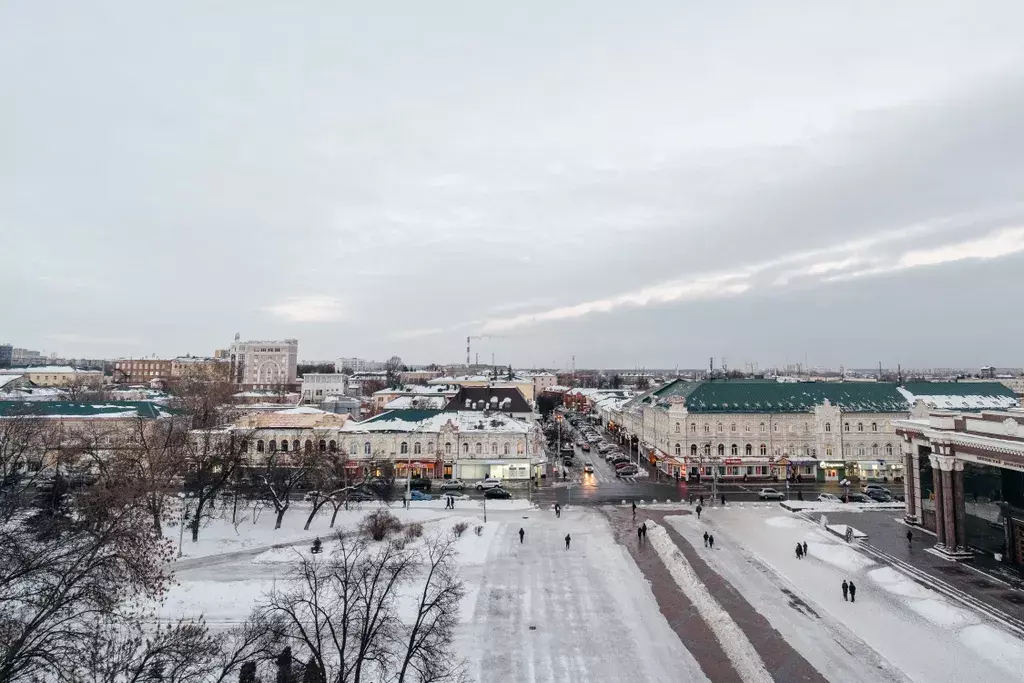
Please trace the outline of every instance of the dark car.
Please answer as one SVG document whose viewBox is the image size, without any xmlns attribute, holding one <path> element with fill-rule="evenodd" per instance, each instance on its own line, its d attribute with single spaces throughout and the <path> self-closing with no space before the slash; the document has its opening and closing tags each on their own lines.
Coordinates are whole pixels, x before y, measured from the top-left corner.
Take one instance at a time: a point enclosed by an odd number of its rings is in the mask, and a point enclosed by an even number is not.
<svg viewBox="0 0 1024 683">
<path fill-rule="evenodd" d="M 484 495 L 485 498 L 500 499 L 511 499 L 512 497 L 511 493 L 501 488 L 496 487 L 485 490 Z"/>
<path fill-rule="evenodd" d="M 639 473 L 638 468 L 634 465 L 626 465 L 624 467 L 616 469 L 616 475 L 620 477 L 627 476 L 633 476 Z"/>
<path fill-rule="evenodd" d="M 884 491 L 879 489 L 869 489 L 866 494 L 872 501 L 886 503 L 893 502 L 892 496 Z"/>
<path fill-rule="evenodd" d="M 849 493 L 849 502 L 854 503 L 869 503 L 874 502 L 869 496 L 861 493 Z"/>
<path fill-rule="evenodd" d="M 413 478 L 409 484 L 411 489 L 430 490 L 432 485 L 431 480 L 426 478 Z"/>
<path fill-rule="evenodd" d="M 354 502 L 375 500 L 379 497 L 371 490 L 361 488 L 353 490 L 348 493 L 348 500 Z"/>
</svg>

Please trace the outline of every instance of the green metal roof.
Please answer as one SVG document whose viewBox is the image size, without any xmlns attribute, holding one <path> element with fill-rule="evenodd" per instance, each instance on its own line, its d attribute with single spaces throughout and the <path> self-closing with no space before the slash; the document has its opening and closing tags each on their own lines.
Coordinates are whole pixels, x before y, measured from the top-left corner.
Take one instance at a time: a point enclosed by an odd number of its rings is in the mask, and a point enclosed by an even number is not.
<svg viewBox="0 0 1024 683">
<path fill-rule="evenodd" d="M 132 417 L 155 418 L 171 413 L 168 408 L 151 402 L 113 401 L 78 402 L 48 401 L 0 401 L 0 417 L 32 416 L 37 417 L 66 417 L 73 418 Z"/>
<path fill-rule="evenodd" d="M 446 412 L 442 410 L 412 409 L 395 409 L 380 414 L 362 421 L 361 424 L 398 420 L 410 422 L 418 422 L 429 419 L 444 412 Z"/>
<path fill-rule="evenodd" d="M 909 382 L 904 385 L 905 389 L 916 396 L 976 396 L 1016 398 L 1016 393 L 1010 388 L 999 382 L 967 382 Z"/>
<path fill-rule="evenodd" d="M 822 405 L 826 400 L 845 411 L 856 412 L 907 412 L 910 406 L 907 401 L 899 392 L 895 383 L 871 382 L 811 382 L 789 383 L 738 380 L 701 381 L 689 394 L 685 402 L 688 412 L 704 413 L 811 412 L 816 405 Z"/>
</svg>

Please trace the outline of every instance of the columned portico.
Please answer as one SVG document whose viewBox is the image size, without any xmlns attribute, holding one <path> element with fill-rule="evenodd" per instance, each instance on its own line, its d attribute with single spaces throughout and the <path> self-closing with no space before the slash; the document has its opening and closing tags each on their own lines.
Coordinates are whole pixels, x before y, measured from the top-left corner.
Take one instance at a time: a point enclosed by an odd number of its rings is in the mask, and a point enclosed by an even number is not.
<svg viewBox="0 0 1024 683">
<path fill-rule="evenodd" d="M 920 466 L 915 444 L 903 442 L 902 446 L 905 450 L 904 459 L 904 483 L 906 506 L 905 521 L 911 524 L 921 524 L 919 493 L 920 491 L 918 467 Z"/>
<path fill-rule="evenodd" d="M 963 490 L 963 462 L 957 460 L 950 445 L 934 444 L 934 448 L 940 452 L 930 456 L 935 484 L 936 527 L 937 541 L 935 549 L 951 559 L 967 559 L 973 555 L 966 542 L 966 516 Z"/>
</svg>

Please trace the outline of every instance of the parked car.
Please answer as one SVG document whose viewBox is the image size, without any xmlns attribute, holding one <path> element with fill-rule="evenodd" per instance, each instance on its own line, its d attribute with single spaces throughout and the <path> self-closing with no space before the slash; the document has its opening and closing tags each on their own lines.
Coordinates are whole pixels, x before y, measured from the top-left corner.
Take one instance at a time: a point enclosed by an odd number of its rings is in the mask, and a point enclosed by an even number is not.
<svg viewBox="0 0 1024 683">
<path fill-rule="evenodd" d="M 870 483 L 862 487 L 862 492 L 866 494 L 870 495 L 869 490 L 878 490 L 882 491 L 887 494 L 891 495 L 891 491 L 880 484 L 874 483 Z"/>
<path fill-rule="evenodd" d="M 314 498 L 318 499 L 322 498 L 324 494 L 317 490 L 311 490 L 304 494 L 303 499 L 302 497 L 303 502 L 310 502 L 314 500 Z"/>
<path fill-rule="evenodd" d="M 784 494 L 773 488 L 762 488 L 758 495 L 761 500 L 782 500 L 785 498 Z"/>
<path fill-rule="evenodd" d="M 869 496 L 862 493 L 850 493 L 848 497 L 850 502 L 855 503 L 869 503 L 874 502 Z"/>
<path fill-rule="evenodd" d="M 511 493 L 499 487 L 494 487 L 487 489 L 484 493 L 484 497 L 494 499 L 511 499 L 512 497 Z"/>
<path fill-rule="evenodd" d="M 606 443 L 600 443 L 598 446 L 598 453 L 604 454 L 611 450 L 611 446 Z"/>
<path fill-rule="evenodd" d="M 840 503 L 843 501 L 839 497 L 833 494 L 829 493 L 822 493 L 818 496 L 817 500 L 821 502 Z"/>
<path fill-rule="evenodd" d="M 612 458 L 607 461 L 611 464 L 616 466 L 620 464 L 627 464 L 631 462 L 630 458 L 620 454 Z"/>
<path fill-rule="evenodd" d="M 573 467 L 574 465 L 574 459 L 572 458 L 563 458 L 562 462 L 564 467 Z"/>
<path fill-rule="evenodd" d="M 413 489 L 410 494 L 410 499 L 413 501 L 428 501 L 432 500 L 432 496 L 423 492 L 423 491 L 417 489 Z"/>
<path fill-rule="evenodd" d="M 501 485 L 501 480 L 498 478 L 487 478 L 477 483 L 476 488 L 478 491 L 482 490 L 486 491 L 495 488 L 499 488 Z"/>
<path fill-rule="evenodd" d="M 410 488 L 415 489 L 430 490 L 432 485 L 432 480 L 425 478 L 413 478 L 410 483 Z"/>
<path fill-rule="evenodd" d="M 582 451 L 587 452 L 591 451 L 591 447 L 589 443 L 585 442 L 583 442 L 580 447 Z"/>
<path fill-rule="evenodd" d="M 624 460 L 613 462 L 613 465 L 616 471 L 624 467 L 635 467 L 635 465 L 628 460 L 624 459 Z"/>
<path fill-rule="evenodd" d="M 885 489 L 872 488 L 867 491 L 866 494 L 873 502 L 893 502 L 893 498 Z"/>
<path fill-rule="evenodd" d="M 462 480 L 458 479 L 453 479 L 449 480 L 446 480 L 441 483 L 440 489 L 446 491 L 453 490 L 457 490 L 461 491 L 465 489 L 465 484 Z"/>
<path fill-rule="evenodd" d="M 371 490 L 360 488 L 348 492 L 348 500 L 354 502 L 378 500 L 378 496 Z"/>
<path fill-rule="evenodd" d="M 634 465 L 625 465 L 624 467 L 617 469 L 616 473 L 618 477 L 629 476 L 634 476 L 639 472 L 638 468 Z"/>
</svg>

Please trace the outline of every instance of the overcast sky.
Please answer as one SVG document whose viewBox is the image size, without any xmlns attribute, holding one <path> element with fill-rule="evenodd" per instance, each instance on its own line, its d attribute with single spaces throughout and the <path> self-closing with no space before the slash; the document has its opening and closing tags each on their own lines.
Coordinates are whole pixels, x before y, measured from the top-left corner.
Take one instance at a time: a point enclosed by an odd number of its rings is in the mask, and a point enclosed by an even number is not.
<svg viewBox="0 0 1024 683">
<path fill-rule="evenodd" d="M 0 343 L 83 356 L 210 354 L 240 332 L 244 339 L 299 338 L 302 359 L 402 356 L 407 362 L 464 361 L 466 335 L 494 335 L 474 342 L 482 361 L 562 366 L 575 354 L 577 367 L 704 366 L 709 356 L 726 357 L 731 367 L 802 360 L 815 364 L 934 366 L 1024 365 L 1024 4 L 1018 0 L 784 1 L 409 1 L 47 2 L 9 0 L 0 11 Z"/>
</svg>

